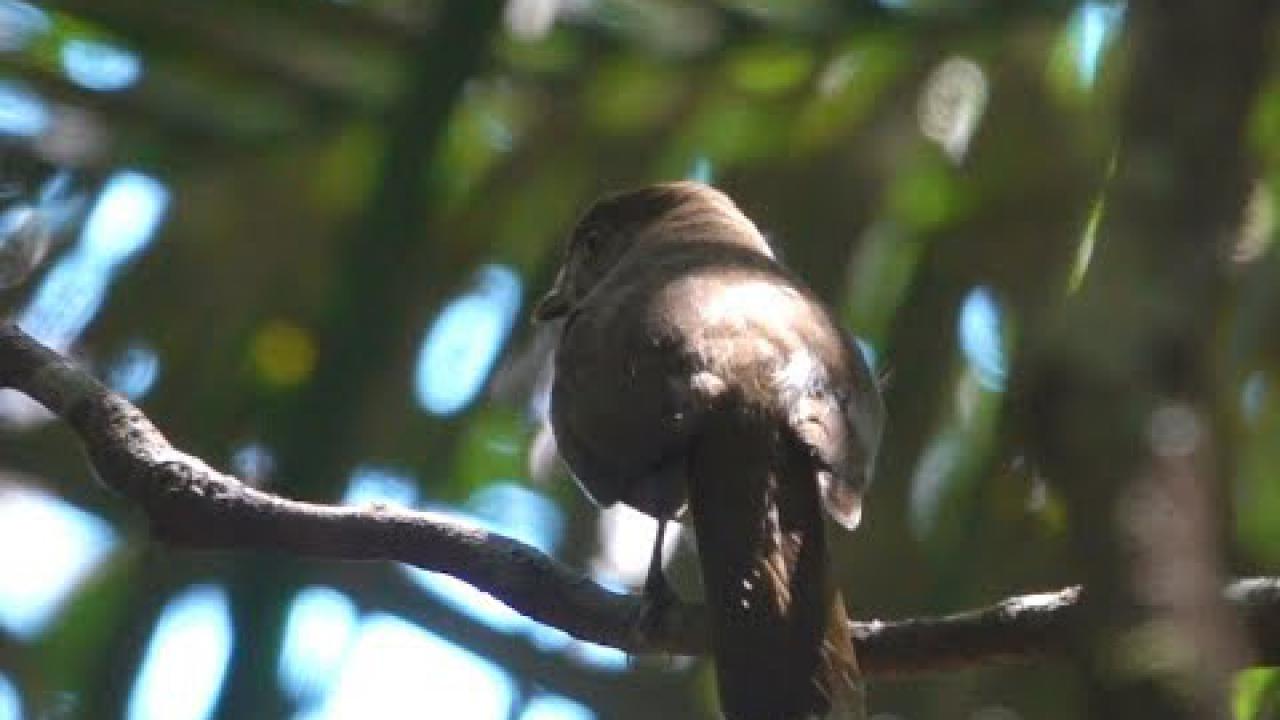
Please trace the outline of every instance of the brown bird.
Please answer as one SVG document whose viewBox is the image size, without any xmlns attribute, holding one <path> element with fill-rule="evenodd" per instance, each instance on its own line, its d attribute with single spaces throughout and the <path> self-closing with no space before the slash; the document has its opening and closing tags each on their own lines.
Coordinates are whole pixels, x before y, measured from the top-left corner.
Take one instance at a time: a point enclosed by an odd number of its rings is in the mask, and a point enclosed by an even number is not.
<svg viewBox="0 0 1280 720">
<path fill-rule="evenodd" d="M 731 720 L 786 720 L 841 710 L 843 717 L 862 717 L 861 686 L 843 602 L 830 577 L 821 507 L 847 529 L 857 526 L 882 427 L 883 405 L 876 383 L 856 347 L 813 293 L 779 264 L 764 237 L 725 194 L 697 182 L 674 182 L 614 195 L 598 201 L 576 225 L 556 284 L 536 310 L 537 319 L 565 318 L 555 362 L 551 420 L 559 451 L 583 489 L 602 506 L 621 501 L 660 520 L 646 592 L 659 608 L 666 591 L 659 554 L 665 522 L 690 510 L 712 624 L 712 643 L 723 713 Z"/>
</svg>

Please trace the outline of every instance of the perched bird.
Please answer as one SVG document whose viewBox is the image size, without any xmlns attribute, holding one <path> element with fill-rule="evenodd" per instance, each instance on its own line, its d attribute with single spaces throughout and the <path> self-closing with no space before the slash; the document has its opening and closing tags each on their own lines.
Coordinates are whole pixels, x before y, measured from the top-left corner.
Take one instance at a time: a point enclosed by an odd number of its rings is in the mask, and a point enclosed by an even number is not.
<svg viewBox="0 0 1280 720">
<path fill-rule="evenodd" d="M 855 345 L 811 291 L 779 264 L 762 234 L 725 194 L 701 183 L 674 181 L 600 199 L 577 223 L 555 285 L 534 313 L 537 319 L 563 318 L 551 400 L 551 423 L 560 453 L 584 490 L 602 506 L 621 501 L 660 520 L 646 593 L 660 600 L 665 589 L 658 552 L 665 523 L 688 510 L 695 530 L 712 630 L 712 645 L 723 712 L 729 720 L 790 720 L 841 710 L 844 717 L 861 717 L 861 687 L 842 600 L 830 576 L 821 507 L 847 529 L 856 527 L 880 437 L 884 411 L 878 387 Z"/>
</svg>

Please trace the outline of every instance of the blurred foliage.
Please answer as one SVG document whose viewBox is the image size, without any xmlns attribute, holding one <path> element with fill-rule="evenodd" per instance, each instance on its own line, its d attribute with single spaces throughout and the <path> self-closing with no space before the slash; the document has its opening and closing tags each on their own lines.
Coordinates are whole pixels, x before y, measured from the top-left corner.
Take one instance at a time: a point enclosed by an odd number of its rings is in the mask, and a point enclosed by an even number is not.
<svg viewBox="0 0 1280 720">
<path fill-rule="evenodd" d="M 528 307 L 553 276 L 566 229 L 599 193 L 696 173 L 728 190 L 869 346 L 886 387 L 891 419 L 863 530 L 838 542 L 839 574 L 858 617 L 894 617 L 953 610 L 1013 593 L 1062 586 L 1079 577 L 1065 540 L 1069 519 L 1052 483 L 1026 463 L 1017 431 L 1005 425 L 1003 389 L 982 386 L 959 325 L 962 302 L 979 285 L 999 297 L 997 348 L 1008 371 L 1026 308 L 1061 301 L 1084 273 L 1117 147 L 1115 114 L 1124 60 L 1123 6 L 1115 3 L 789 2 L 738 0 L 693 5 L 659 0 L 511 0 L 500 17 L 491 4 L 376 1 L 290 3 L 103 0 L 0 1 L 0 212 L 30 212 L 0 220 L 0 271 L 35 257 L 30 238 L 48 238 L 48 256 L 0 290 L 0 312 L 20 316 L 61 259 L 75 252 L 90 199 L 119 168 L 136 168 L 165 183 L 173 198 L 156 240 L 112 277 L 102 310 L 69 350 L 98 374 L 140 342 L 159 356 L 158 381 L 139 402 L 177 444 L 225 468 L 255 447 L 260 482 L 292 496 L 337 502 L 353 468 L 367 463 L 405 469 L 426 504 L 459 507 L 488 485 L 515 480 L 554 499 L 565 517 L 559 557 L 587 569 L 606 541 L 595 513 L 545 452 L 546 338 L 526 322 Z M 238 635 L 218 717 L 283 717 L 296 711 L 274 681 L 285 601 L 307 582 L 347 592 L 362 613 L 398 612 L 509 670 L 522 702 L 544 691 L 577 699 L 605 718 L 713 717 L 708 664 L 632 663 L 622 673 L 594 669 L 522 633 L 500 633 L 404 583 L 402 576 L 287 558 L 197 554 L 149 545 L 141 515 L 91 482 L 65 428 L 14 421 L 0 429 L 0 492 L 17 478 L 111 521 L 121 539 L 110 558 L 79 584 L 49 627 L 27 640 L 0 629 L 0 671 L 15 678 L 30 716 L 114 717 L 122 712 L 151 627 L 168 597 L 198 581 L 229 586 Z M 1252 243 L 1241 255 L 1231 325 L 1233 414 L 1236 572 L 1280 573 L 1280 443 L 1280 358 L 1274 217 L 1280 196 L 1280 75 L 1272 69 L 1249 127 L 1258 168 Z M 420 343 L 448 303 L 474 290 L 477 270 L 490 262 L 511 268 L 522 282 L 518 321 L 501 334 L 481 393 L 456 414 L 432 415 L 416 402 Z M 1064 664 L 982 669 L 873 685 L 872 709 L 902 718 L 1081 718 L 1078 679 Z M 94 90 L 75 80 L 65 50 L 74 41 L 104 43 L 139 59 L 141 74 L 119 90 Z M 1242 672 L 1236 692 L 1237 718 L 1275 717 L 1277 687 L 1271 671 Z M 477 315 L 455 330 L 458 362 L 483 355 Z M 40 200 L 60 172 L 73 190 Z M 687 562 L 692 543 L 682 542 L 673 563 Z"/>
</svg>

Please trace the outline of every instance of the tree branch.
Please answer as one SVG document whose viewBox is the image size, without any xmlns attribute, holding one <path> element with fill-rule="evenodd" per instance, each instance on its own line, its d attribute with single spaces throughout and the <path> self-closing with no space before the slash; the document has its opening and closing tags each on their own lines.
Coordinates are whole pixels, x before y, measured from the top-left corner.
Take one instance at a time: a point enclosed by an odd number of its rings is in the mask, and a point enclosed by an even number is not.
<svg viewBox="0 0 1280 720">
<path fill-rule="evenodd" d="M 416 512 L 378 504 L 360 508 L 323 505 L 287 499 L 250 486 L 173 447 L 139 409 L 12 324 L 0 323 L 0 386 L 26 393 L 68 423 L 77 432 L 101 481 L 144 508 L 156 538 L 178 545 L 202 548 L 253 548 L 343 560 L 390 560 L 453 576 L 495 596 L 521 614 L 588 641 L 636 653 L 700 654 L 706 650 L 706 624 L 701 606 L 679 603 L 665 613 L 659 626 L 642 634 L 635 631 L 641 598 L 613 592 L 529 546 L 439 513 Z M 1081 588 L 1075 587 L 1054 592 L 1013 597 L 984 609 L 936 618 L 852 623 L 863 671 L 871 675 L 890 676 L 991 664 L 1014 663 L 1061 655 L 1076 630 Z M 1249 579 L 1230 584 L 1225 593 L 1246 621 L 1266 663 L 1280 662 L 1280 579 Z"/>
</svg>

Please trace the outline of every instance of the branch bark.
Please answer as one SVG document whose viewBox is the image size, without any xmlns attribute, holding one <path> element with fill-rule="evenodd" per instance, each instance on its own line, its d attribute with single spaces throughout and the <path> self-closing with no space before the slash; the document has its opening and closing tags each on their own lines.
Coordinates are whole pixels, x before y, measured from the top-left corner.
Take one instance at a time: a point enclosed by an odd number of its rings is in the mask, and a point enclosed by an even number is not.
<svg viewBox="0 0 1280 720">
<path fill-rule="evenodd" d="M 642 634 L 635 631 L 641 597 L 612 592 L 530 546 L 439 513 L 419 512 L 382 505 L 351 507 L 323 505 L 284 498 L 249 485 L 172 446 L 139 409 L 12 324 L 0 324 L 0 388 L 11 388 L 32 397 L 69 424 L 77 433 L 100 480 L 143 508 L 158 540 L 192 548 L 257 549 L 340 560 L 391 560 L 450 575 L 489 593 L 526 616 L 584 640 L 636 653 L 702 654 L 707 648 L 707 627 L 702 606 L 676 603 L 657 626 Z M 1012 597 L 986 608 L 935 618 L 850 623 L 864 673 L 881 677 L 950 670 L 979 665 L 1019 663 L 1062 656 L 1077 631 L 1082 588 L 1072 587 L 1052 592 Z M 1262 663 L 1280 663 L 1280 578 L 1236 580 L 1224 591 L 1259 645 Z"/>
</svg>

